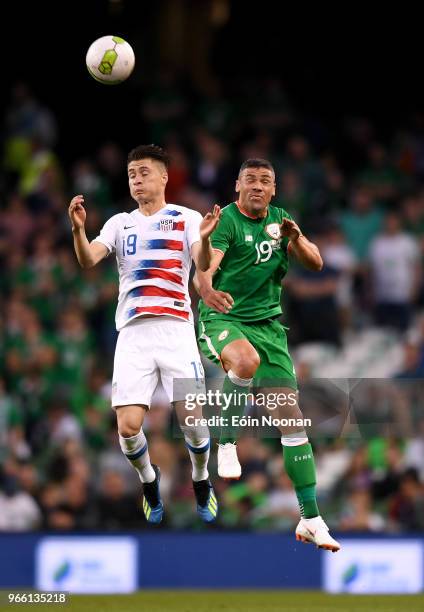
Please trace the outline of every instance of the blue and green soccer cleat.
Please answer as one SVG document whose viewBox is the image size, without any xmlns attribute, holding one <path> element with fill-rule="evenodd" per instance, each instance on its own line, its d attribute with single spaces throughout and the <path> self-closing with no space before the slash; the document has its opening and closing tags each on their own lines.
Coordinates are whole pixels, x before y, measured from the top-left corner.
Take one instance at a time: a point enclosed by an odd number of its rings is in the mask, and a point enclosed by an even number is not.
<svg viewBox="0 0 424 612">
<path fill-rule="evenodd" d="M 156 477 L 154 481 L 150 483 L 143 483 L 143 490 L 144 495 L 143 500 L 143 511 L 147 521 L 153 524 L 161 523 L 164 512 L 164 507 L 160 495 L 159 485 L 160 479 L 160 470 L 158 466 L 152 464 Z"/>
<path fill-rule="evenodd" d="M 193 481 L 193 487 L 197 503 L 197 511 L 202 520 L 208 523 L 212 522 L 216 519 L 218 511 L 218 503 L 211 483 L 209 479 L 208 479 L 197 482 Z"/>
</svg>

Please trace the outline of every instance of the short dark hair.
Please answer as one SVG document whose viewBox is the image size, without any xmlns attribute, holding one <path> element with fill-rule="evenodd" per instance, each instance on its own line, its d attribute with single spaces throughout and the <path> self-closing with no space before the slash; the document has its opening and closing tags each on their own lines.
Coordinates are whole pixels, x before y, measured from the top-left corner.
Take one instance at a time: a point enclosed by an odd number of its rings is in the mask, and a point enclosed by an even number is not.
<svg viewBox="0 0 424 612">
<path fill-rule="evenodd" d="M 150 145 L 140 145 L 130 151 L 127 158 L 127 166 L 131 161 L 136 161 L 147 158 L 162 162 L 168 170 L 170 161 L 169 155 L 160 147 L 151 143 Z"/>
<path fill-rule="evenodd" d="M 271 171 L 275 174 L 274 168 L 270 161 L 265 159 L 257 158 L 252 158 L 244 161 L 241 166 L 239 172 L 239 177 L 243 170 L 249 168 L 265 168 Z"/>
</svg>

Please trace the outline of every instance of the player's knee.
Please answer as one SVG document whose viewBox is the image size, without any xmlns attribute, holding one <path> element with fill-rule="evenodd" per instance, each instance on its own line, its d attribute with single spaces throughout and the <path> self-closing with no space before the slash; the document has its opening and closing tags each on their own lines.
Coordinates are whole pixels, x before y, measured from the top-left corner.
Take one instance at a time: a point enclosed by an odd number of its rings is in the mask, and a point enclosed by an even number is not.
<svg viewBox="0 0 424 612">
<path fill-rule="evenodd" d="M 138 434 L 140 430 L 140 427 L 137 427 L 131 424 L 132 423 L 125 423 L 118 427 L 119 434 L 123 437 L 126 438 L 132 437 Z"/>
<path fill-rule="evenodd" d="M 141 419 L 136 415 L 127 414 L 120 417 L 119 412 L 117 413 L 118 429 L 119 433 L 122 437 L 127 438 L 137 435 L 141 429 L 142 423 Z"/>
<path fill-rule="evenodd" d="M 238 377 L 247 379 L 252 378 L 255 374 L 260 364 L 260 358 L 257 352 L 255 350 L 239 354 L 236 359 L 234 365 L 232 369 Z"/>
<path fill-rule="evenodd" d="M 195 447 L 202 447 L 206 446 L 210 439 L 210 436 L 208 428 L 204 426 L 193 426 L 181 425 L 180 427 L 186 441 L 191 445 Z"/>
</svg>

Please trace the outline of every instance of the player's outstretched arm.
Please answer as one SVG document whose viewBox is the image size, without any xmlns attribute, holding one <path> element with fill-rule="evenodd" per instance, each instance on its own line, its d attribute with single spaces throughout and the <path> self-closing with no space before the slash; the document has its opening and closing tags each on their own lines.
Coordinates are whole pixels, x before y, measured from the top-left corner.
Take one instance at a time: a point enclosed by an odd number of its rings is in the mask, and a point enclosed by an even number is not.
<svg viewBox="0 0 424 612">
<path fill-rule="evenodd" d="M 200 239 L 200 243 L 195 243 L 192 248 L 192 254 L 197 270 L 207 271 L 209 269 L 213 255 L 213 251 L 210 242 L 210 237 L 217 226 L 219 222 L 221 214 L 221 210 L 218 205 L 214 205 L 212 212 L 207 213 L 201 222 L 199 227 Z"/>
<path fill-rule="evenodd" d="M 302 233 L 298 225 L 291 219 L 285 218 L 280 227 L 281 231 L 281 235 L 289 238 L 288 252 L 294 254 L 298 261 L 305 267 L 310 270 L 319 271 L 323 268 L 323 262 L 318 247 L 307 239 Z"/>
<path fill-rule="evenodd" d="M 197 269 L 193 279 L 194 286 L 197 292 L 207 306 L 221 313 L 228 313 L 231 309 L 234 302 L 233 298 L 229 293 L 214 289 L 212 283 L 213 275 L 218 268 L 224 255 L 225 254 L 218 250 L 213 250 L 213 254 L 210 266 L 207 271 L 203 271 Z"/>
<path fill-rule="evenodd" d="M 84 199 L 82 195 L 76 195 L 71 201 L 68 209 L 68 213 L 71 221 L 74 243 L 74 247 L 78 261 L 82 268 L 89 268 L 95 265 L 108 254 L 108 250 L 106 246 L 101 243 L 96 241 L 89 243 L 85 233 L 86 210 L 83 205 Z"/>
</svg>

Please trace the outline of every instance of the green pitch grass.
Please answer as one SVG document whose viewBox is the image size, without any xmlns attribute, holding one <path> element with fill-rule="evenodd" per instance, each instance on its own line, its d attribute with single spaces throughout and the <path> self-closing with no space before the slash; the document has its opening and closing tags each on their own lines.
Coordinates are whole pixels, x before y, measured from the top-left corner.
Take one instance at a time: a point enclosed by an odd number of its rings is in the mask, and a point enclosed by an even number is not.
<svg viewBox="0 0 424 612">
<path fill-rule="evenodd" d="M 131 595 L 89 596 L 70 595 L 67 605 L 38 605 L 33 607 L 38 611 L 55 609 L 72 612 L 216 612 L 372 612 L 422 612 L 424 608 L 424 595 L 399 596 L 395 595 L 380 596 L 330 595 L 318 592 L 268 591 L 151 591 L 139 592 Z"/>
</svg>

